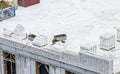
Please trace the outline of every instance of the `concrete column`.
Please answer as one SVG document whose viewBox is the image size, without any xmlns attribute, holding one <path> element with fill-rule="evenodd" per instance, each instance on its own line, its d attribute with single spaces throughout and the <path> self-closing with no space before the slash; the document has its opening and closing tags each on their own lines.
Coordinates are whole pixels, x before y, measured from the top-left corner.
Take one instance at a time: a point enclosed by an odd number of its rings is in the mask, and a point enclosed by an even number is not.
<svg viewBox="0 0 120 74">
<path fill-rule="evenodd" d="M 16 74 L 20 74 L 20 61 L 19 56 L 15 55 L 16 65 Z"/>
<path fill-rule="evenodd" d="M 49 66 L 49 70 L 50 74 L 65 74 L 65 70 L 61 68 L 52 66 Z"/>
<path fill-rule="evenodd" d="M 24 74 L 31 74 L 30 71 L 30 58 L 26 58 L 26 56 L 23 63 L 24 65 Z"/>
<path fill-rule="evenodd" d="M 16 74 L 36 74 L 36 68 L 35 61 L 33 59 L 25 57 L 18 55 L 16 55 Z"/>
<path fill-rule="evenodd" d="M 36 74 L 36 64 L 35 60 L 31 59 L 30 66 L 31 66 L 30 69 L 31 73 L 30 71 L 31 74 Z"/>
<path fill-rule="evenodd" d="M 57 67 L 56 70 L 56 74 L 65 74 L 65 70 L 61 68 Z"/>
<path fill-rule="evenodd" d="M 56 74 L 56 70 L 54 66 L 49 66 L 49 74 Z"/>
<path fill-rule="evenodd" d="M 61 68 L 61 74 L 65 74 L 65 69 Z"/>
<path fill-rule="evenodd" d="M 16 74 L 24 74 L 24 68 L 23 70 L 24 64 L 23 63 L 24 59 L 20 56 L 19 55 L 15 55 L 16 65 Z"/>
<path fill-rule="evenodd" d="M 76 74 L 83 74 L 85 73 L 74 72 Z"/>
<path fill-rule="evenodd" d="M 21 74 L 25 74 L 24 70 L 25 71 L 24 69 L 25 67 L 24 68 L 25 64 L 24 65 L 25 60 L 25 57 L 19 56 L 21 57 L 17 59 L 20 59 L 20 68 L 19 68 L 21 72 Z M 17 62 L 16 61 L 16 63 L 17 63 Z M 17 66 L 16 65 L 16 67 L 17 67 Z"/>
<path fill-rule="evenodd" d="M 61 74 L 61 70 L 58 66 L 56 69 L 56 74 Z"/>
<path fill-rule="evenodd" d="M 4 74 L 4 65 L 3 57 L 2 53 L 3 53 L 0 49 L 0 74 Z"/>
</svg>

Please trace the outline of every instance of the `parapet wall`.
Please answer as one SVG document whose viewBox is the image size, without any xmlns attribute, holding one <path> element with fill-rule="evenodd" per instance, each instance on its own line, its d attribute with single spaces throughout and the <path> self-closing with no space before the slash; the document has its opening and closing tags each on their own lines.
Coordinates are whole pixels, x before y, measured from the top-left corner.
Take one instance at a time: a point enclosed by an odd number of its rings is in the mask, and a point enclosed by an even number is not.
<svg viewBox="0 0 120 74">
<path fill-rule="evenodd" d="M 51 59 L 51 60 L 59 62 L 65 64 L 71 65 L 75 67 L 80 68 L 94 72 L 100 74 L 112 74 L 113 72 L 113 61 L 111 60 L 96 56 L 91 55 L 89 54 L 81 53 L 81 52 L 77 55 L 76 56 L 74 55 L 69 54 L 61 52 L 54 52 L 49 49 L 44 49 L 33 46 L 28 45 L 23 43 L 18 42 L 14 40 L 9 39 L 5 37 L 2 37 L 1 35 L 0 40 L 0 45 L 8 46 L 12 48 L 15 48 L 17 50 L 21 50 L 26 52 L 31 53 L 35 55 L 44 57 L 45 58 Z M 0 48 L 3 49 L 1 46 Z M 11 50 L 10 48 L 9 50 Z"/>
</svg>

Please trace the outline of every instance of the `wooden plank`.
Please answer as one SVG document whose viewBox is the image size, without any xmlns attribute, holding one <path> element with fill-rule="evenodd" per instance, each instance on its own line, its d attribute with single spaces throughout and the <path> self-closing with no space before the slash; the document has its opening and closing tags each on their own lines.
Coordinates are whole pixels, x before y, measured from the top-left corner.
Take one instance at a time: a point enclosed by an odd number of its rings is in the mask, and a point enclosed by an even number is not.
<svg viewBox="0 0 120 74">
<path fill-rule="evenodd" d="M 8 74 L 7 68 L 8 70 L 7 66 L 8 67 L 7 61 L 8 62 L 10 63 L 10 73 L 13 74 L 13 69 L 14 71 L 13 67 L 13 63 L 17 63 L 15 61 L 15 56 L 16 55 L 12 54 L 6 52 L 3 52 L 3 55 L 4 59 L 3 57 L 4 63 L 4 74 Z"/>
</svg>

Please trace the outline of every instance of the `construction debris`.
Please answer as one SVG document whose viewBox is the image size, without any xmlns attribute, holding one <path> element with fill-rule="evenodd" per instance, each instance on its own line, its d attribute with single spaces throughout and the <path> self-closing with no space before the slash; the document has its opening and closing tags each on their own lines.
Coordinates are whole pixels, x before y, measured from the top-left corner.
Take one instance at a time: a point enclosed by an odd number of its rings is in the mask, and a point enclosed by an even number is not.
<svg viewBox="0 0 120 74">
<path fill-rule="evenodd" d="M 9 5 L 14 6 L 17 10 L 18 6 L 18 0 L 10 0 L 9 3 Z"/>
<path fill-rule="evenodd" d="M 15 28 L 13 32 L 15 34 L 19 36 L 21 36 L 24 32 L 24 27 L 23 26 L 18 24 Z"/>
<path fill-rule="evenodd" d="M 0 9 L 4 9 L 10 6 L 8 1 L 2 1 L 4 0 L 0 1 Z"/>
<path fill-rule="evenodd" d="M 0 21 L 10 18 L 15 16 L 16 12 L 15 11 L 15 7 L 8 7 L 4 9 L 0 9 Z M 1 7 L 3 8 L 7 6 L 6 4 L 5 6 Z"/>
<path fill-rule="evenodd" d="M 28 40 L 33 41 L 36 36 L 37 35 L 31 34 L 28 35 Z"/>
<path fill-rule="evenodd" d="M 5 28 L 3 28 L 3 35 L 11 37 L 11 36 L 13 32 L 9 30 L 8 30 Z"/>
<path fill-rule="evenodd" d="M 47 42 L 47 36 L 41 35 L 40 35 L 36 37 L 35 38 L 33 41 L 33 45 L 41 47 L 47 45 L 48 43 L 47 44 L 48 40 Z"/>
<path fill-rule="evenodd" d="M 58 34 L 60 35 L 55 35 L 52 42 L 54 44 L 57 42 L 62 41 L 60 42 L 65 43 L 66 38 L 67 40 L 67 35 L 65 34 Z"/>
</svg>

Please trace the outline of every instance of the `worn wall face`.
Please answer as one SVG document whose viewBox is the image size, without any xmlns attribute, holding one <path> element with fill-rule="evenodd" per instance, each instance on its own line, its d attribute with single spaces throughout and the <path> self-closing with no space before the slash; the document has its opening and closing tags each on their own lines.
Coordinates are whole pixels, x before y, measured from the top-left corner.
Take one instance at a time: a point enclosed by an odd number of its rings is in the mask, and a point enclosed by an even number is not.
<svg viewBox="0 0 120 74">
<path fill-rule="evenodd" d="M 27 58 L 22 56 L 16 55 L 16 74 L 36 74 L 36 68 L 35 61 L 33 59 Z"/>
<path fill-rule="evenodd" d="M 65 74 L 65 70 L 61 68 L 52 66 L 49 66 L 49 74 Z"/>
<path fill-rule="evenodd" d="M 96 72 L 102 74 L 112 74 L 113 72 L 113 63 L 110 59 L 110 61 L 103 59 L 94 57 L 94 56 L 87 55 L 82 53 L 80 53 L 80 66 L 91 71 Z M 87 73 L 86 72 L 86 74 L 87 74 Z"/>
<path fill-rule="evenodd" d="M 2 51 L 0 49 L 0 74 L 4 74 L 3 62 L 3 60 Z"/>
</svg>

